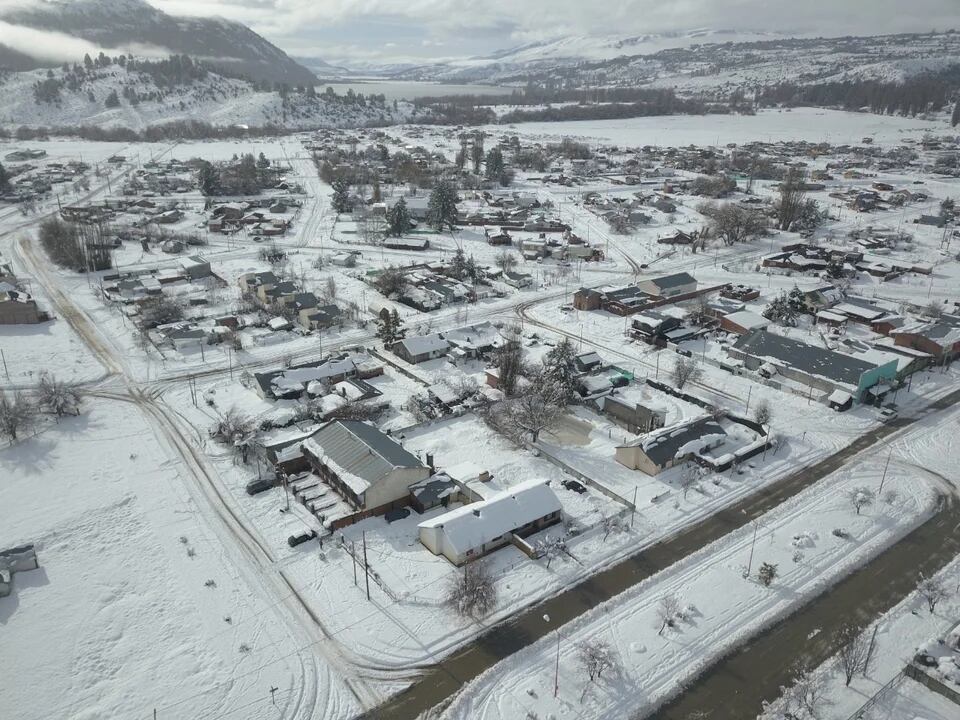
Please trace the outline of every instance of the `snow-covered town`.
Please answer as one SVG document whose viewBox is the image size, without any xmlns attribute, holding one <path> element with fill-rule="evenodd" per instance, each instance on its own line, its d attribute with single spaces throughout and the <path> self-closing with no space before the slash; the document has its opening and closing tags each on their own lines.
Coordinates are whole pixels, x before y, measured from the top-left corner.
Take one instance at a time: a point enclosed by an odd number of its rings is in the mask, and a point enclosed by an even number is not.
<svg viewBox="0 0 960 720">
<path fill-rule="evenodd" d="M 177 56 L 102 53 L 40 69 L 12 64 L 0 86 L 0 718 L 592 719 L 955 720 L 960 714 L 960 206 L 960 78 L 955 35 L 894 35 L 894 26 L 845 45 L 795 38 L 784 46 L 811 52 L 796 76 L 775 76 L 766 35 L 690 46 L 667 34 L 628 54 L 640 97 L 590 101 L 528 100 L 549 72 L 591 84 L 609 62 L 611 87 L 630 88 L 620 52 L 579 37 L 506 55 L 366 70 L 404 95 L 340 95 L 295 73 L 331 79 L 318 60 L 304 67 L 242 25 L 198 18 L 183 33 L 251 33 L 289 78 L 279 95 L 260 77 L 265 50 L 244 57 L 242 77 Z M 805 89 L 883 87 L 890 107 L 782 99 L 788 82 Z M 139 18 L 142 1 L 75 0 L 92 17 Z M 0 15 L 0 26 L 87 40 L 40 27 L 26 9 Z M 122 79 L 135 71 L 172 85 L 150 98 Z M 843 46 L 857 69 L 836 82 L 827 58 Z M 468 83 L 428 102 L 430 81 Z M 108 114 L 79 105 L 108 87 Z M 513 95 L 467 95 L 493 82 Z M 893 107 L 913 77 L 911 108 Z M 177 86 L 180 117 L 164 115 Z M 669 111 L 649 108 L 674 91 Z"/>
</svg>

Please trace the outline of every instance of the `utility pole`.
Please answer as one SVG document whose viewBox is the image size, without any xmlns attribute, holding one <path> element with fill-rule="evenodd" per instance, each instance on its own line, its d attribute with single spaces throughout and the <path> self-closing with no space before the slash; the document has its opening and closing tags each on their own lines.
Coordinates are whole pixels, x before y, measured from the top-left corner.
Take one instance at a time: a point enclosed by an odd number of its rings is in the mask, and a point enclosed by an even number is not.
<svg viewBox="0 0 960 720">
<path fill-rule="evenodd" d="M 8 381 L 10 380 L 8 368 L 5 359 L 4 353 L 2 348 L 0 348 L 0 360 L 2 363 L 4 368 L 4 372 Z"/>
<path fill-rule="evenodd" d="M 554 697 L 556 698 L 558 694 L 559 684 L 559 671 L 560 649 L 560 631 L 559 626 L 556 631 L 557 637 L 557 647 L 555 669 L 555 676 Z"/>
<path fill-rule="evenodd" d="M 882 476 L 881 481 L 877 494 L 880 495 L 882 491 L 890 461 L 892 453 L 892 447 L 888 454 L 888 456 L 885 464 L 884 469 Z"/>
<path fill-rule="evenodd" d="M 354 581 L 354 585 L 357 586 L 357 563 L 356 554 L 355 541 L 351 541 L 351 556 L 353 561 Z"/>
<path fill-rule="evenodd" d="M 748 387 L 748 397 L 746 403 L 746 405 L 745 414 L 749 412 L 751 393 L 752 395 L 752 382 Z"/>
<path fill-rule="evenodd" d="M 364 559 L 363 558 L 365 576 L 366 586 L 366 592 L 367 600 L 370 601 L 369 573 L 368 565 L 367 560 L 367 547 L 365 537 L 365 531 L 362 532 L 363 547 L 363 551 Z"/>
<path fill-rule="evenodd" d="M 631 522 L 630 526 L 633 530 L 634 523 L 634 519 L 636 512 L 636 507 L 637 495 L 638 487 L 635 487 L 634 491 L 633 502 L 633 506 L 631 516 Z"/>
<path fill-rule="evenodd" d="M 744 576 L 745 578 L 749 577 L 752 571 L 752 562 L 754 554 L 755 545 L 758 529 L 758 524 L 756 520 L 754 520 L 754 530 L 747 570 Z"/>
<path fill-rule="evenodd" d="M 879 623 L 874 626 L 874 628 L 866 657 L 862 666 L 863 676 L 866 677 L 866 673 L 869 667 L 871 658 L 875 647 L 875 640 L 879 627 Z"/>
</svg>

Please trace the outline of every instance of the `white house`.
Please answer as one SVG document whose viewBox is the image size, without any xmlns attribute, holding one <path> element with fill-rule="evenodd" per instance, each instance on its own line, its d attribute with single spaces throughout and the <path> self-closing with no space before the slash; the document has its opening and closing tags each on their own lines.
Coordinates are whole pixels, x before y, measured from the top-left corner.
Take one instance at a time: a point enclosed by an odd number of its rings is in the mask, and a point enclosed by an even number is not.
<svg viewBox="0 0 960 720">
<path fill-rule="evenodd" d="M 559 499 L 544 480 L 535 479 L 523 482 L 488 498 L 444 513 L 419 524 L 419 537 L 422 544 L 435 554 L 444 556 L 454 565 L 461 565 L 511 542 L 512 535 L 524 537 L 560 521 L 562 509 Z"/>
</svg>

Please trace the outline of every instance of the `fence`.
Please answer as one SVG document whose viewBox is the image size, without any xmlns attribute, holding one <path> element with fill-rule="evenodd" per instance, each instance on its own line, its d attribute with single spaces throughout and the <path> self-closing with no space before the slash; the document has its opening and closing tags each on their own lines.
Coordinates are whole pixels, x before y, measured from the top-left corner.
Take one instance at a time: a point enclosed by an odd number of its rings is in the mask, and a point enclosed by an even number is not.
<svg viewBox="0 0 960 720">
<path fill-rule="evenodd" d="M 942 682 L 933 677 L 922 669 L 911 663 L 904 669 L 904 674 L 922 684 L 932 691 L 946 698 L 955 704 L 960 705 L 960 692 L 951 688 Z"/>
<path fill-rule="evenodd" d="M 564 461 L 548 452 L 543 447 L 538 444 L 527 445 L 530 449 L 538 451 L 544 459 L 601 493 L 611 499 L 623 505 L 631 511 L 635 511 L 636 508 L 633 502 L 626 499 L 587 475 L 574 468 Z"/>
<path fill-rule="evenodd" d="M 901 671 L 896 675 L 881 688 L 846 720 L 862 720 L 864 714 L 872 708 L 884 698 L 893 688 L 897 686 L 905 675 L 905 671 Z"/>
</svg>

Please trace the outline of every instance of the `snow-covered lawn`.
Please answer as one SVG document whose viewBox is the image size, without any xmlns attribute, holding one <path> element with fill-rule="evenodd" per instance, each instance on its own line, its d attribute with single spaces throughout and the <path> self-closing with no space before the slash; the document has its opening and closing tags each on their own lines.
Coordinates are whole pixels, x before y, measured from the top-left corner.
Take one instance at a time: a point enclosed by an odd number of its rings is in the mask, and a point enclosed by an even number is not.
<svg viewBox="0 0 960 720">
<path fill-rule="evenodd" d="M 0 450 L 0 475 L 3 479 L 0 548 L 35 542 L 41 569 L 15 574 L 13 595 L 0 599 L 0 664 L 3 668 L 0 717 L 16 720 L 62 717 L 90 719 L 149 716 L 155 707 L 161 717 L 204 717 L 225 713 L 237 718 L 262 718 L 270 702 L 269 687 L 278 687 L 277 703 L 289 717 L 307 717 L 315 703 L 323 717 L 347 717 L 360 710 L 342 681 L 306 647 L 311 641 L 296 634 L 262 581 L 235 562 L 238 548 L 226 546 L 208 509 L 196 501 L 183 469 L 133 405 L 88 399 L 84 416 L 49 425 L 41 434 Z"/>
<path fill-rule="evenodd" d="M 840 470 L 762 517 L 755 526 L 745 526 L 559 629 L 560 637 L 560 693 L 553 698 L 556 635 L 551 635 L 495 666 L 466 687 L 445 712 L 444 718 L 518 718 L 530 712 L 543 716 L 590 718 L 620 716 L 654 709 L 720 655 L 809 599 L 901 537 L 933 510 L 935 494 L 928 485 L 905 473 L 888 476 L 886 488 L 898 492 L 894 502 L 881 501 L 858 516 L 845 494 L 857 487 L 875 485 L 881 466 L 874 458 Z M 590 683 L 578 660 L 578 647 L 585 641 L 607 641 L 618 657 L 622 672 L 607 672 L 597 683 Z M 683 617 L 675 617 L 676 627 L 659 632 L 658 607 L 663 597 L 673 595 L 680 601 Z M 777 564 L 778 574 L 769 588 L 758 581 L 756 572 L 762 563 Z M 741 577 L 750 560 L 755 528 L 757 535 L 750 579 Z M 850 537 L 836 537 L 832 531 L 843 528 Z"/>
</svg>

